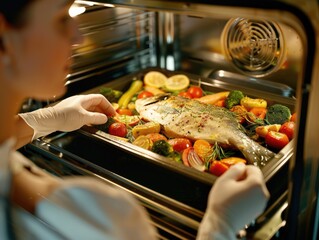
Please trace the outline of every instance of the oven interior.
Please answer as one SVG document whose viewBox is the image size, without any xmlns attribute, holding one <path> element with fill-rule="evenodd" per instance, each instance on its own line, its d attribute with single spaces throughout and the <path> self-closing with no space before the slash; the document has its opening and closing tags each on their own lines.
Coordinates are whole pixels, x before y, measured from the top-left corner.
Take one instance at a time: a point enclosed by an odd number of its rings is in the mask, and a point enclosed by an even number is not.
<svg viewBox="0 0 319 240">
<path fill-rule="evenodd" d="M 84 40 L 83 44 L 74 47 L 72 69 L 66 80 L 67 90 L 65 97 L 77 94 L 97 93 L 101 86 L 109 86 L 116 89 L 127 89 L 131 79 L 140 78 L 148 71 L 157 70 L 172 73 L 180 72 L 189 75 L 194 84 L 201 83 L 208 91 L 231 90 L 238 89 L 253 97 L 262 96 L 270 101 L 285 104 L 293 111 L 298 110 L 298 87 L 304 80 L 307 45 L 306 34 L 302 24 L 294 16 L 287 13 L 280 16 L 280 9 L 262 10 L 260 16 L 252 7 L 245 11 L 241 7 L 221 6 L 213 6 L 206 4 L 169 3 L 160 1 L 146 7 L 142 5 L 132 6 L 128 3 L 114 5 L 107 3 L 94 3 L 86 1 L 76 1 L 73 9 L 86 11 L 76 17 Z M 111 137 L 102 135 L 92 128 L 85 127 L 77 131 L 69 133 L 58 132 L 37 140 L 27 146 L 23 151 L 39 165 L 60 176 L 71 175 L 91 175 L 99 178 L 110 184 L 124 189 L 135 195 L 151 214 L 153 223 L 158 227 L 161 239 L 194 239 L 198 225 L 205 209 L 207 195 L 217 177 L 172 163 L 163 157 L 145 151 Z M 282 207 L 287 199 L 288 177 L 288 163 L 293 154 L 293 141 L 271 160 L 262 170 L 272 196 L 264 214 L 246 228 L 246 239 L 251 234 L 255 234 L 262 224 L 267 223 Z M 268 236 L 275 230 L 279 231 L 281 226 L 278 224 L 267 231 Z"/>
</svg>

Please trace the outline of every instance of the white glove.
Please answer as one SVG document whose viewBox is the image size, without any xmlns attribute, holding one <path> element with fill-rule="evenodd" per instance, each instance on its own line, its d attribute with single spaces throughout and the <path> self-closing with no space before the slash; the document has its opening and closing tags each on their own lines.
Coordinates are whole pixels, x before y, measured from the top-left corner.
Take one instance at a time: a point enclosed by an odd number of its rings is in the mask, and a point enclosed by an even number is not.
<svg viewBox="0 0 319 240">
<path fill-rule="evenodd" d="M 103 95 L 99 94 L 91 94 L 87 95 L 76 95 L 63 100 L 54 106 L 41 109 L 32 112 L 19 114 L 20 117 L 34 130 L 34 134 L 32 140 L 49 134 L 56 131 L 73 131 L 79 129 L 84 125 L 103 124 L 107 121 L 107 116 L 112 116 L 116 113 L 113 107 Z"/>
<path fill-rule="evenodd" d="M 236 233 L 241 229 L 261 214 L 265 207 L 269 197 L 269 193 L 265 185 L 262 174 L 259 168 L 252 165 L 237 164 L 232 167 L 220 177 L 216 181 L 209 195 L 207 209 L 198 231 L 198 235 L 197 239 L 214 239 L 227 240 L 236 239 Z"/>
</svg>

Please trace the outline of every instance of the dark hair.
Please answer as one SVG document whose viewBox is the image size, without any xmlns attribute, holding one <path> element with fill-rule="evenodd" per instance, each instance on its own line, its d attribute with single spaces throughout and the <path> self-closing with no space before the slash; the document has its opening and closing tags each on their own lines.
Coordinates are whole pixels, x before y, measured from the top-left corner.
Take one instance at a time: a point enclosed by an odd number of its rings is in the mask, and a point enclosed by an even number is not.
<svg viewBox="0 0 319 240">
<path fill-rule="evenodd" d="M 26 16 L 26 10 L 34 0 L 4 0 L 0 5 L 0 13 L 6 20 L 9 24 L 15 27 L 21 27 L 25 24 L 27 19 Z"/>
</svg>

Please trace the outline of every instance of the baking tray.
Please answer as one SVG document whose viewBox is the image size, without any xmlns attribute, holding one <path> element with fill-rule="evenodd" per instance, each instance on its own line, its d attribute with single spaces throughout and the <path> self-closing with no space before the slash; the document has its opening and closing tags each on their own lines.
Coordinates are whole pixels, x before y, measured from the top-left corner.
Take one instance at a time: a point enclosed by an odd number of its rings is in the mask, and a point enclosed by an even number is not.
<svg viewBox="0 0 319 240">
<path fill-rule="evenodd" d="M 130 181 L 135 182 L 175 200 L 204 212 L 206 205 L 206 200 L 210 189 L 217 178 L 213 175 L 205 172 L 201 172 L 144 149 L 138 147 L 130 143 L 120 140 L 116 137 L 103 132 L 93 127 L 83 127 L 81 130 L 70 133 L 57 134 L 51 135 L 43 139 L 47 143 L 57 151 L 62 151 L 65 155 L 70 154 L 75 160 L 80 162 L 93 169 L 97 169 L 102 168 L 124 177 Z M 192 84 L 197 84 L 200 80 L 202 88 L 206 91 L 215 92 L 226 90 L 236 89 L 234 82 L 227 84 L 227 80 L 221 85 L 222 76 L 218 75 L 218 79 L 210 78 L 204 78 L 199 76 L 177 71 L 172 71 L 156 68 L 148 68 L 141 71 L 127 75 L 84 92 L 82 94 L 99 93 L 100 87 L 111 87 L 111 88 L 124 91 L 129 87 L 133 79 L 142 79 L 145 74 L 150 71 L 160 71 L 169 76 L 181 73 L 187 75 L 190 79 Z M 292 155 L 293 149 L 293 140 L 288 145 L 281 150 L 276 156 L 268 161 L 266 165 L 261 168 L 268 188 L 271 194 L 271 198 L 268 204 L 269 206 L 273 203 L 287 190 L 288 178 L 288 162 Z M 293 98 L 278 94 L 279 90 L 271 91 L 271 84 L 264 93 L 260 87 L 256 92 L 253 88 L 241 89 L 247 96 L 264 98 L 269 103 L 281 103 L 294 110 L 295 102 Z"/>
</svg>

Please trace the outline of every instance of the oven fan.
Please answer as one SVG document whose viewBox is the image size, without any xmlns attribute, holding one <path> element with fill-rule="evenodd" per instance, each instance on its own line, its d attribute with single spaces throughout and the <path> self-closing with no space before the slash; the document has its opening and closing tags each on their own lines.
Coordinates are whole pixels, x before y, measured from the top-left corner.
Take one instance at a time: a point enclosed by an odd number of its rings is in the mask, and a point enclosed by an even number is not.
<svg viewBox="0 0 319 240">
<path fill-rule="evenodd" d="M 255 77 L 262 77 L 271 73 L 279 69 L 284 61 L 285 57 L 285 49 L 283 35 L 279 26 L 275 23 L 262 20 L 253 20 L 242 18 L 236 18 L 228 21 L 223 31 L 222 40 L 222 44 L 225 54 L 235 66 L 237 68 L 242 72 L 247 75 Z"/>
</svg>

